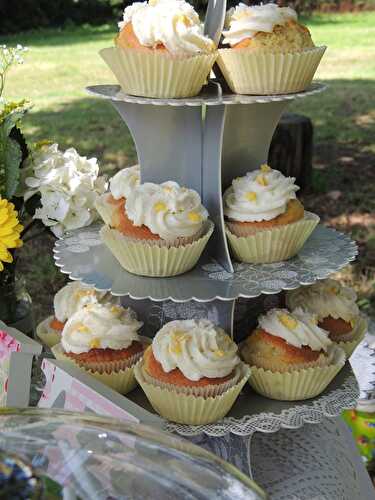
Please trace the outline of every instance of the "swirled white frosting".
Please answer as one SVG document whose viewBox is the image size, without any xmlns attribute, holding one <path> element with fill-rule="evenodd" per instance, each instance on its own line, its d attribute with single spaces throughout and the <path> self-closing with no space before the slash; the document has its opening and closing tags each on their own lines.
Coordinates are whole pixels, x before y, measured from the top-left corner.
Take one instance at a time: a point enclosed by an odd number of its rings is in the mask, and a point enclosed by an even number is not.
<svg viewBox="0 0 375 500">
<path fill-rule="evenodd" d="M 288 201 L 296 198 L 295 192 L 300 188 L 294 184 L 295 177 L 285 177 L 281 172 L 272 169 L 266 165 L 262 165 L 260 169 L 254 171 L 248 172 L 245 176 L 236 178 L 232 181 L 232 185 L 225 191 L 223 199 L 224 201 L 224 215 L 230 219 L 241 222 L 256 222 L 264 220 L 270 220 L 285 212 L 287 208 Z"/>
<path fill-rule="evenodd" d="M 228 376 L 240 362 L 237 352 L 237 346 L 223 330 L 208 320 L 203 319 L 199 320 L 180 320 L 172 321 L 163 326 L 153 339 L 152 346 L 154 356 L 161 366 L 166 373 L 178 368 L 188 380 L 197 381 L 204 377 L 217 378 Z"/>
<path fill-rule="evenodd" d="M 66 323 L 62 333 L 61 344 L 65 351 L 70 353 L 79 354 L 87 352 L 93 349 L 104 349 L 108 348 L 116 350 L 129 348 L 133 341 L 139 341 L 138 331 L 141 327 L 143 323 L 138 321 L 134 312 L 129 308 L 124 308 L 117 305 L 96 303 L 87 306 L 74 314 Z"/>
<path fill-rule="evenodd" d="M 116 173 L 109 181 L 110 191 L 114 199 L 118 200 L 122 198 L 127 198 L 130 193 L 140 184 L 140 165 L 134 165 L 134 166 L 125 168 Z"/>
<path fill-rule="evenodd" d="M 288 292 L 286 298 L 288 307 L 292 309 L 299 307 L 316 315 L 320 321 L 329 316 L 336 319 L 340 318 L 348 322 L 352 321 L 359 316 L 359 309 L 356 303 L 357 295 L 353 289 L 345 286 L 333 279 L 328 279 L 318 282 L 310 286 L 305 286 Z"/>
<path fill-rule="evenodd" d="M 311 314 L 304 311 L 300 308 L 296 308 L 292 313 L 285 309 L 272 309 L 260 317 L 258 321 L 260 327 L 268 333 L 283 339 L 289 344 L 299 348 L 304 346 L 308 346 L 315 351 L 326 350 L 332 343 L 329 338 L 327 332 L 317 326 L 317 318 Z"/>
<path fill-rule="evenodd" d="M 64 322 L 70 318 L 75 313 L 87 305 L 99 302 L 110 302 L 115 303 L 119 300 L 114 298 L 106 292 L 100 292 L 89 286 L 83 285 L 79 282 L 70 282 L 56 293 L 54 300 L 54 308 L 55 316 L 59 322 Z"/>
<path fill-rule="evenodd" d="M 189 237 L 195 235 L 202 227 L 208 216 L 207 210 L 202 206 L 199 194 L 194 190 L 181 187 L 175 182 L 169 181 L 159 185 L 151 183 L 142 184 L 131 192 L 127 198 L 125 207 L 128 218 L 132 221 L 135 226 L 140 226 L 145 225 L 150 229 L 152 233 L 159 235 L 163 240 L 172 241 L 179 237 Z"/>
<path fill-rule="evenodd" d="M 148 47 L 155 47 L 159 44 L 163 44 L 171 54 L 188 54 L 207 53 L 212 52 L 216 48 L 212 40 L 204 35 L 203 26 L 193 6 L 183 0 L 152 0 L 149 2 L 135 2 L 130 6 L 125 8 L 123 16 L 123 21 L 119 23 L 120 30 L 127 24 L 131 22 L 135 34 L 141 45 Z"/>
<path fill-rule="evenodd" d="M 229 44 L 232 46 L 247 38 L 253 38 L 257 32 L 264 32 L 271 33 L 276 25 L 282 25 L 291 20 L 297 21 L 297 15 L 295 11 L 288 7 L 279 7 L 275 4 L 271 3 L 257 6 L 248 6 L 243 3 L 241 3 L 234 8 L 230 9 L 227 13 L 225 25 L 226 30 L 222 31 L 224 37 L 223 44 Z"/>
</svg>

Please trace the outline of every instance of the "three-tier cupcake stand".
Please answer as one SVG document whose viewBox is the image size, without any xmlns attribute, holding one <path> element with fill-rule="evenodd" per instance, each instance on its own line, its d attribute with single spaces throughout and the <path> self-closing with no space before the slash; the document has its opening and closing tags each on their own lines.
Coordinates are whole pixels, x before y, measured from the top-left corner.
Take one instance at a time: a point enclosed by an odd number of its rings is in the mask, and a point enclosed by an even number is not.
<svg viewBox="0 0 375 500">
<path fill-rule="evenodd" d="M 142 181 L 159 183 L 171 180 L 198 191 L 215 225 L 215 231 L 196 267 L 186 274 L 169 278 L 152 278 L 137 276 L 125 271 L 100 239 L 99 224 L 69 233 L 56 242 L 54 253 L 57 266 L 73 279 L 120 297 L 122 304 L 133 308 L 145 325 L 143 334 L 152 337 L 165 322 L 174 319 L 207 318 L 220 325 L 238 341 L 242 340 L 256 323 L 257 315 L 268 308 L 282 304 L 283 291 L 311 284 L 339 270 L 355 259 L 357 252 L 356 244 L 343 234 L 322 225 L 318 226 L 297 256 L 287 261 L 272 264 L 256 265 L 233 262 L 225 236 L 222 194 L 234 178 L 267 163 L 269 147 L 275 128 L 288 104 L 296 99 L 312 96 L 324 90 L 324 84 L 314 83 L 304 91 L 295 94 L 264 96 L 235 95 L 224 90 L 219 81 L 211 80 L 197 97 L 182 99 L 157 99 L 131 96 L 123 93 L 118 85 L 102 85 L 87 87 L 90 94 L 110 101 L 128 126 L 136 146 Z M 162 426 L 168 430 L 190 438 L 211 449 L 251 474 L 249 455 L 250 438 L 254 432 L 271 433 L 284 428 L 297 429 L 308 423 L 322 423 L 329 417 L 337 417 L 344 409 L 355 407 L 359 392 L 355 377 L 348 363 L 322 395 L 308 401 L 296 402 L 273 401 L 256 394 L 248 386 L 244 389 L 228 416 L 219 422 L 200 426 L 191 426 L 162 421 Z M 210 2 L 206 22 L 206 31 L 214 40 L 221 31 L 226 6 L 224 2 Z M 122 398 L 137 404 L 148 412 L 154 413 L 141 389 L 137 388 Z"/>
</svg>

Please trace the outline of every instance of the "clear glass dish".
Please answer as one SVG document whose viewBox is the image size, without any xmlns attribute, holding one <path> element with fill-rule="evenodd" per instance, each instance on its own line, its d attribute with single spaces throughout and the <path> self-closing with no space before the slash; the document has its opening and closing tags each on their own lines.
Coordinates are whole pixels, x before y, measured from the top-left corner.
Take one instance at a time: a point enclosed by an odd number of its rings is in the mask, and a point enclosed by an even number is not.
<svg viewBox="0 0 375 500">
<path fill-rule="evenodd" d="M 31 465 L 37 476 L 47 476 L 63 487 L 63 495 L 54 498 L 102 500 L 117 499 L 167 500 L 171 499 L 198 500 L 214 499 L 219 500 L 255 500 L 267 498 L 265 493 L 251 480 L 234 467 L 205 450 L 157 429 L 87 414 L 78 414 L 64 411 L 38 410 L 29 409 L 25 410 L 0 409 L 0 449 L 14 455 Z"/>
</svg>

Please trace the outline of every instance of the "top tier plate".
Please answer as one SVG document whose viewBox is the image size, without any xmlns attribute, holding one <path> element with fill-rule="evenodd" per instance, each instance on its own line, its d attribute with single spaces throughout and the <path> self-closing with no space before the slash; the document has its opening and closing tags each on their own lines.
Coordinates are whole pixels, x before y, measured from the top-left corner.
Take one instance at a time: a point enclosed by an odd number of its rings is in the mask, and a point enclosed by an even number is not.
<svg viewBox="0 0 375 500">
<path fill-rule="evenodd" d="M 70 232 L 64 238 L 56 242 L 54 252 L 56 263 L 63 273 L 69 274 L 71 279 L 79 280 L 100 290 L 110 291 L 113 295 L 130 297 L 134 299 L 150 299 L 154 301 L 172 300 L 177 303 L 192 300 L 207 302 L 217 299 L 227 301 L 240 297 L 253 298 L 263 294 L 274 294 L 284 290 L 293 289 L 303 285 L 308 285 L 325 278 L 342 268 L 355 258 L 357 251 L 356 245 L 348 236 L 319 224 L 298 255 L 288 261 L 271 264 L 255 265 L 235 263 L 233 273 L 228 272 L 214 260 L 203 256 L 198 264 L 192 271 L 179 276 L 168 278 L 149 278 L 137 276 L 125 271 L 99 238 L 100 224 L 89 227 Z"/>
<path fill-rule="evenodd" d="M 220 83 L 212 82 L 203 87 L 202 91 L 198 96 L 190 98 L 174 99 L 163 99 L 140 97 L 125 94 L 121 89 L 119 85 L 101 85 L 89 86 L 86 88 L 89 93 L 95 96 L 115 101 L 139 104 L 150 104 L 158 106 L 199 106 L 206 105 L 211 106 L 235 104 L 251 104 L 290 101 L 299 98 L 310 96 L 321 92 L 326 89 L 326 85 L 314 82 L 304 91 L 292 94 L 274 95 L 266 96 L 262 95 L 258 96 L 254 95 L 244 95 L 229 93 L 223 93 Z"/>
</svg>

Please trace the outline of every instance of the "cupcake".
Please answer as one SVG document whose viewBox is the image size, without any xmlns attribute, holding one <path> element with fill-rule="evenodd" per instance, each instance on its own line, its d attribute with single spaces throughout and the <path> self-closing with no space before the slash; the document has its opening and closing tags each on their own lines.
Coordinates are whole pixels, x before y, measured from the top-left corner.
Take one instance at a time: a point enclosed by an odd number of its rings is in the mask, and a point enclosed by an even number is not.
<svg viewBox="0 0 375 500">
<path fill-rule="evenodd" d="M 145 339 L 141 338 L 138 333 L 143 323 L 137 320 L 136 315 L 132 309 L 123 307 L 118 305 L 93 303 L 86 306 L 75 313 L 66 323 L 62 332 L 61 342 L 53 347 L 52 351 L 57 359 L 70 362 L 87 372 L 98 380 L 124 395 L 136 386 L 134 375 L 134 366 L 142 356 L 147 344 Z"/>
<path fill-rule="evenodd" d="M 162 98 L 178 98 L 194 96 L 198 94 L 207 80 L 213 65 L 217 57 L 217 49 L 213 41 L 204 35 L 203 26 L 193 6 L 183 0 L 151 0 L 147 2 L 137 2 L 125 8 L 123 16 L 123 21 L 119 23 L 120 32 L 115 40 L 116 47 L 103 49 L 100 53 L 103 58 L 115 75 L 125 93 L 140 96 Z"/>
<path fill-rule="evenodd" d="M 367 320 L 361 315 L 356 303 L 357 297 L 355 291 L 351 288 L 345 286 L 333 279 L 327 279 L 318 282 L 310 286 L 305 286 L 288 292 L 286 296 L 286 302 L 289 309 L 293 309 L 299 307 L 316 315 L 318 319 L 318 323 L 319 327 L 327 331 L 330 339 L 344 349 L 345 353 L 349 357 L 359 343 L 364 337 L 367 327 Z"/>
<path fill-rule="evenodd" d="M 101 231 L 102 239 L 125 270 L 138 275 L 167 277 L 184 273 L 195 266 L 213 231 L 213 223 L 208 220 L 208 213 L 201 203 L 200 196 L 196 191 L 182 187 L 171 181 L 160 184 L 148 183 L 137 185 L 137 172 L 135 168 L 133 174 L 123 175 L 121 189 L 120 183 L 113 180 L 110 184 L 111 193 L 100 197 L 97 201 L 96 206 L 106 224 Z"/>
<path fill-rule="evenodd" d="M 242 359 L 250 365 L 252 375 L 249 382 L 255 391 L 271 399 L 282 400 L 303 400 L 317 396 L 325 389 L 345 364 L 345 352 L 330 340 L 327 332 L 318 326 L 316 317 L 298 308 L 291 313 L 285 309 L 272 309 L 259 318 L 257 328 L 244 342 L 241 348 Z"/>
<path fill-rule="evenodd" d="M 179 423 L 196 425 L 214 422 L 224 417 L 229 411 L 250 375 L 250 370 L 240 360 L 237 354 L 237 346 L 223 330 L 207 320 L 178 320 L 170 322 L 163 326 L 153 339 L 152 345 L 147 348 L 143 358 L 135 367 L 135 376 L 156 412 L 168 419 Z"/>
<path fill-rule="evenodd" d="M 308 28 L 298 22 L 296 12 L 288 7 L 280 7 L 273 3 L 249 7 L 241 2 L 237 7 L 229 10 L 227 14 L 222 44 L 225 48 L 219 50 L 218 64 L 229 86 L 233 92 L 240 94 L 282 94 L 302 91 L 308 87 L 312 80 L 326 47 L 315 47 Z"/>
<path fill-rule="evenodd" d="M 56 293 L 54 300 L 54 315 L 47 318 L 37 326 L 36 332 L 38 337 L 49 347 L 52 347 L 61 341 L 61 334 L 67 320 L 77 312 L 87 305 L 97 303 L 104 303 L 111 302 L 113 305 L 118 303 L 118 299 L 105 292 L 100 292 L 91 287 L 84 285 L 79 282 L 70 282 Z"/>
<path fill-rule="evenodd" d="M 288 177 L 264 164 L 257 170 L 248 173 L 242 177 L 235 178 L 230 186 L 225 192 L 223 198 L 224 213 L 226 221 L 226 231 L 232 251 L 236 259 L 242 262 L 253 263 L 269 263 L 288 259 L 296 255 L 319 222 L 319 216 L 306 212 L 295 194 L 299 187 L 295 185 L 295 178 Z"/>
</svg>

